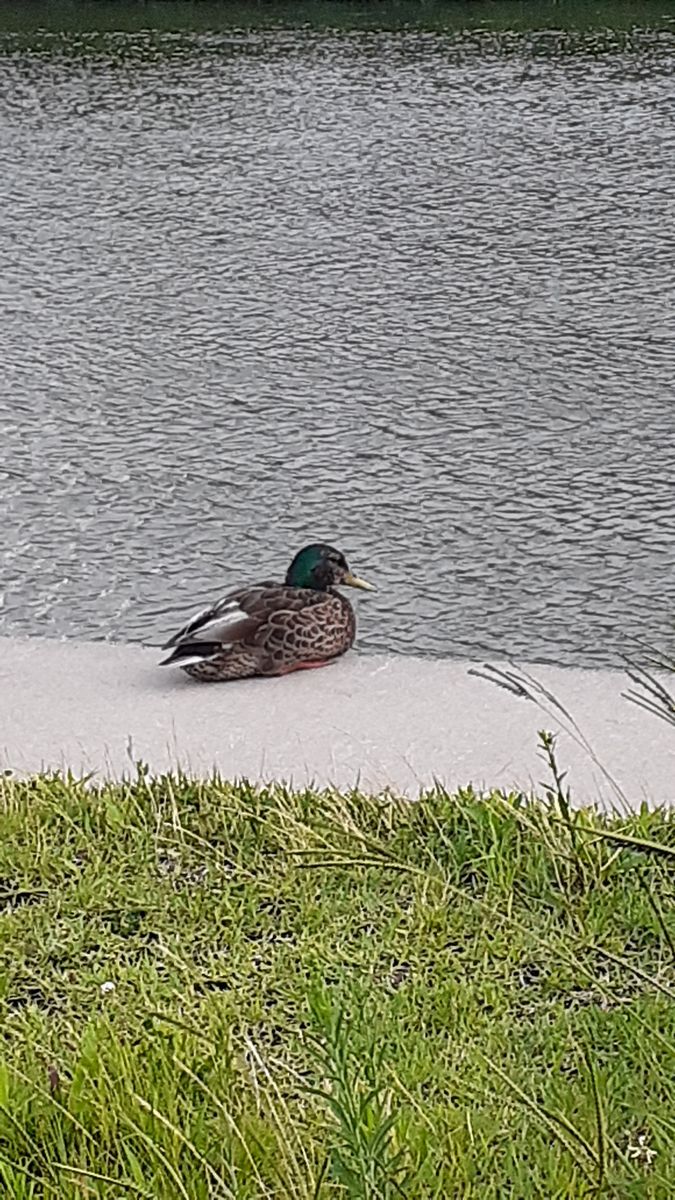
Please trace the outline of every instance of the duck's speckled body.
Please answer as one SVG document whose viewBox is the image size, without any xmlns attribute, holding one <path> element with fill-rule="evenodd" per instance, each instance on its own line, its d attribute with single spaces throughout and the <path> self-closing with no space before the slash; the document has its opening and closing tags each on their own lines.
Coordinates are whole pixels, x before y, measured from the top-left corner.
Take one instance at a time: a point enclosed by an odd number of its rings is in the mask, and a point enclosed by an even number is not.
<svg viewBox="0 0 675 1200">
<path fill-rule="evenodd" d="M 178 665 L 195 679 L 206 682 L 224 681 L 253 676 L 275 676 L 326 665 L 348 650 L 354 642 L 356 627 L 354 612 L 348 600 L 335 589 L 338 584 L 371 590 L 371 585 L 353 575 L 340 552 L 325 544 L 313 544 L 299 551 L 289 569 L 284 584 L 267 582 L 233 591 L 209 608 L 199 613 L 164 646 L 173 651 L 161 665 Z"/>
</svg>

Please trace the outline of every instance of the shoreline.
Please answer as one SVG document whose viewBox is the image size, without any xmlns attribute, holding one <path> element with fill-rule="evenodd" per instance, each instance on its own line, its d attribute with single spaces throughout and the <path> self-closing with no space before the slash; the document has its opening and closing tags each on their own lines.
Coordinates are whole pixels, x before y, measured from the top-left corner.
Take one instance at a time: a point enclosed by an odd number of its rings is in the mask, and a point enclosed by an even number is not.
<svg viewBox="0 0 675 1200">
<path fill-rule="evenodd" d="M 437 783 L 452 791 L 470 785 L 479 792 L 493 788 L 541 793 L 550 780 L 539 746 L 540 729 L 558 734 L 557 756 L 575 805 L 619 809 L 672 804 L 675 799 L 672 729 L 622 696 L 629 682 L 623 671 L 525 665 L 520 671 L 562 705 L 577 726 L 584 746 L 564 715 L 540 692 L 538 701 L 517 696 L 471 671 L 482 670 L 482 661 L 424 659 L 351 653 L 323 670 L 282 677 L 201 686 L 177 671 L 157 667 L 158 650 L 133 645 L 26 638 L 0 638 L 0 677 L 5 715 L 0 726 L 0 768 L 21 774 L 60 769 L 114 780 L 133 775 L 140 761 L 154 774 L 180 770 L 203 777 L 216 772 L 226 778 L 301 786 L 353 788 L 375 793 L 388 789 L 412 797 Z M 513 671 L 513 664 L 495 662 L 494 668 Z"/>
</svg>

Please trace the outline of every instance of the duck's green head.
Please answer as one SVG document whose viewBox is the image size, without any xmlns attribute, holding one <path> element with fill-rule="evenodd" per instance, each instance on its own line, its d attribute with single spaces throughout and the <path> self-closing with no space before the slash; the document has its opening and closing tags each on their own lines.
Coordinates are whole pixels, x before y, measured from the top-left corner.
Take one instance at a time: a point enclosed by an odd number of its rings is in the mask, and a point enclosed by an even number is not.
<svg viewBox="0 0 675 1200">
<path fill-rule="evenodd" d="M 285 583 L 289 586 L 325 590 L 335 586 L 348 586 L 366 590 L 375 590 L 373 585 L 359 578 L 352 573 L 344 556 L 341 552 L 326 544 L 317 543 L 306 546 L 296 554 L 288 570 Z"/>
</svg>

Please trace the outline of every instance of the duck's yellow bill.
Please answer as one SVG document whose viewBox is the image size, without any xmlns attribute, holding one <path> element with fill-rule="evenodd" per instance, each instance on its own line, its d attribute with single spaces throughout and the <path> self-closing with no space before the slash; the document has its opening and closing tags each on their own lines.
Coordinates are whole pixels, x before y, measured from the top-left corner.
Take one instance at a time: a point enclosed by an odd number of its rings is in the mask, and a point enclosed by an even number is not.
<svg viewBox="0 0 675 1200">
<path fill-rule="evenodd" d="M 342 582 L 345 585 L 359 589 L 369 591 L 375 591 L 376 587 L 348 571 L 343 577 Z"/>
</svg>

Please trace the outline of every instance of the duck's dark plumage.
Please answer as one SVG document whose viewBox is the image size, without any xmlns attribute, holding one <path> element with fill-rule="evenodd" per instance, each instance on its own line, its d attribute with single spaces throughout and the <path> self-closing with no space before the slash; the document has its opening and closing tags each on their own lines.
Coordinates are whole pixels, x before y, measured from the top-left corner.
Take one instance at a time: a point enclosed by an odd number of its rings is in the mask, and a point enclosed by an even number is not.
<svg viewBox="0 0 675 1200">
<path fill-rule="evenodd" d="M 341 584 L 370 590 L 372 586 L 352 575 L 342 553 L 325 544 L 314 544 L 303 549 L 294 559 L 283 584 L 268 582 L 235 590 L 191 619 L 163 648 L 173 651 L 160 665 L 179 665 L 192 676 L 203 681 L 221 681 L 257 675 L 272 676 L 325 665 L 347 651 L 354 642 L 356 626 L 354 613 L 349 601 L 334 588 Z"/>
</svg>

